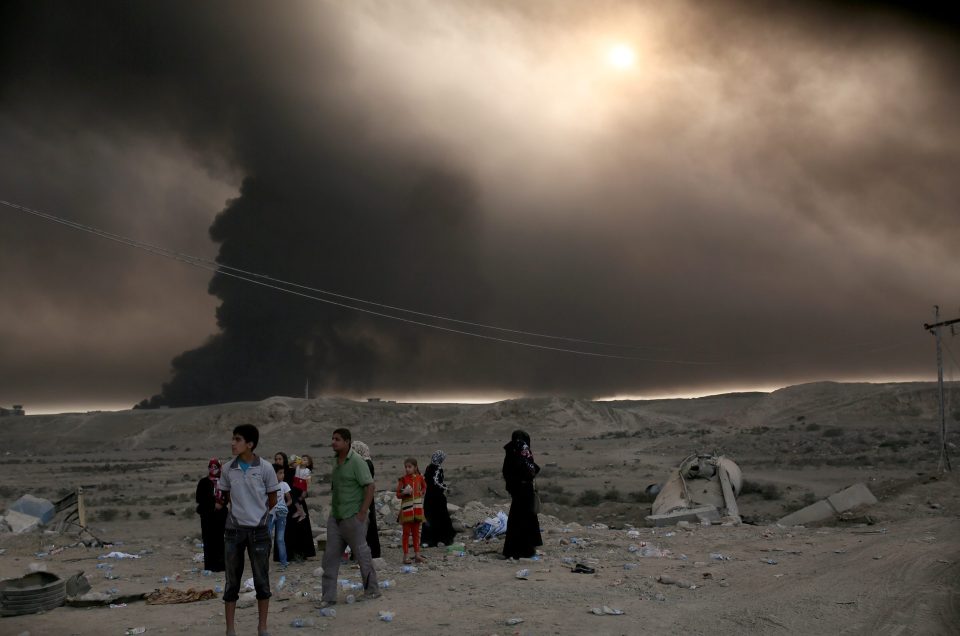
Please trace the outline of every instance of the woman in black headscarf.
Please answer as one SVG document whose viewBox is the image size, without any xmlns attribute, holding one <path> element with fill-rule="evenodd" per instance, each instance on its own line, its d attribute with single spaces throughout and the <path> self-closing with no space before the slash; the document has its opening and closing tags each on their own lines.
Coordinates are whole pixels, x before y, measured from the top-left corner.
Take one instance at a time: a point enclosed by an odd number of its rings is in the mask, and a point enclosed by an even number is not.
<svg viewBox="0 0 960 636">
<path fill-rule="evenodd" d="M 366 540 L 371 552 L 371 558 L 381 558 L 381 546 L 380 544 L 375 501 L 372 501 L 370 507 L 367 517 L 368 521 Z M 370 471 L 371 477 L 374 477 L 375 473 L 374 465 L 372 461 L 371 453 L 368 445 L 361 441 L 352 441 L 351 448 L 356 453 L 365 461 Z"/>
<path fill-rule="evenodd" d="M 426 521 L 421 531 L 421 537 L 422 543 L 434 548 L 439 543 L 450 546 L 456 533 L 453 527 L 447 506 L 446 494 L 448 487 L 445 482 L 442 466 L 447 454 L 441 450 L 436 450 L 431 457 L 431 463 L 426 469 L 424 476 L 426 483 L 426 491 L 423 502 Z"/>
<path fill-rule="evenodd" d="M 530 436 L 522 430 L 515 430 L 510 441 L 504 446 L 505 454 L 502 471 L 506 484 L 506 488 L 512 497 L 503 552 L 506 558 L 528 558 L 536 555 L 536 547 L 543 545 L 537 515 L 534 508 L 535 494 L 533 481 L 540 469 L 534 460 L 530 447 Z"/>
<path fill-rule="evenodd" d="M 196 512 L 200 515 L 204 557 L 204 569 L 216 572 L 221 572 L 225 570 L 225 556 L 224 529 L 228 511 L 225 504 L 225 496 L 219 488 L 219 481 L 221 474 L 221 462 L 216 458 L 212 458 L 208 464 L 208 475 L 199 480 L 196 491 Z"/>
</svg>

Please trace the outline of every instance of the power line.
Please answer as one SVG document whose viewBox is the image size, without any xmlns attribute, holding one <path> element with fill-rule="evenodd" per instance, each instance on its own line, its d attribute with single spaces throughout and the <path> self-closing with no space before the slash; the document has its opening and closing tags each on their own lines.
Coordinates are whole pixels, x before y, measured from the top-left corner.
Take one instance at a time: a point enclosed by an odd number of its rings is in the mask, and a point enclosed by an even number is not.
<svg viewBox="0 0 960 636">
<path fill-rule="evenodd" d="M 711 365 L 716 363 L 699 361 L 651 358 L 603 353 L 543 345 L 471 332 L 406 318 L 347 304 L 288 288 L 293 287 L 392 310 L 482 328 L 523 335 L 595 345 L 637 349 L 644 348 L 632 345 L 624 345 L 517 330 L 456 319 L 378 303 L 306 286 L 265 275 L 218 263 L 204 258 L 178 252 L 83 224 L 1 199 L 0 204 L 70 228 L 88 233 L 160 256 L 185 263 L 195 267 L 286 293 L 367 314 L 456 334 L 532 348 L 594 357 L 682 365 Z"/>
</svg>

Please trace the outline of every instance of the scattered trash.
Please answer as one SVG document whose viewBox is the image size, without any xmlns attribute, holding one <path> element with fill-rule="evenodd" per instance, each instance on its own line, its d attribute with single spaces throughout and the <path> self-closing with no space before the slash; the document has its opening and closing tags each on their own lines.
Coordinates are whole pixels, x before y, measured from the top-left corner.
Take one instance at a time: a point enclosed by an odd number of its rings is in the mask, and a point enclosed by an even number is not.
<svg viewBox="0 0 960 636">
<path fill-rule="evenodd" d="M 325 617 L 336 618 L 336 610 L 331 607 L 324 607 L 319 610 L 320 615 Z"/>
<path fill-rule="evenodd" d="M 140 555 L 131 554 L 117 551 L 113 551 L 105 555 L 102 555 L 97 558 L 102 559 L 111 558 L 122 559 L 137 559 L 141 558 Z"/>
<path fill-rule="evenodd" d="M 396 585 L 395 581 L 391 580 L 386 580 L 378 582 L 379 587 L 383 589 L 387 589 L 395 587 Z"/>
<path fill-rule="evenodd" d="M 293 628 L 311 627 L 315 624 L 313 620 L 308 618 L 306 619 L 297 617 L 292 620 L 290 624 Z"/>
<path fill-rule="evenodd" d="M 641 557 L 654 558 L 662 558 L 667 556 L 670 554 L 668 550 L 663 550 L 656 546 L 648 545 L 642 542 L 638 552 Z"/>
<path fill-rule="evenodd" d="M 173 588 L 167 587 L 161 590 L 155 590 L 144 597 L 147 605 L 155 605 L 176 604 L 201 601 L 206 600 L 212 600 L 216 597 L 213 590 L 196 590 L 192 588 L 185 590 L 180 590 Z"/>
<path fill-rule="evenodd" d="M 524 622 L 524 619 L 519 617 L 513 617 L 506 619 L 505 624 L 508 625 L 516 625 Z"/>
<path fill-rule="evenodd" d="M 630 570 L 637 569 L 640 565 L 636 563 L 625 563 L 622 567 L 626 570 Z"/>
<path fill-rule="evenodd" d="M 479 540 L 490 539 L 506 533 L 508 518 L 506 514 L 502 511 L 498 511 L 495 517 L 489 518 L 475 526 L 473 530 L 473 536 L 475 540 Z"/>
<path fill-rule="evenodd" d="M 593 574 L 597 571 L 593 568 L 585 565 L 581 563 L 577 563 L 571 572 L 576 573 Z"/>
<path fill-rule="evenodd" d="M 591 608 L 590 612 L 595 615 L 623 615 L 624 611 L 620 609 L 612 608 L 608 606 L 604 605 L 605 606 Z"/>
<path fill-rule="evenodd" d="M 526 580 L 528 579 L 530 573 L 529 569 L 523 568 L 525 569 L 518 570 L 515 575 L 517 579 Z"/>
<path fill-rule="evenodd" d="M 634 529 L 635 530 L 630 530 L 627 532 L 627 536 L 631 538 L 635 538 L 640 536 L 640 532 L 639 531 Z"/>
<path fill-rule="evenodd" d="M 447 547 L 446 550 L 447 555 L 461 557 L 466 556 L 465 544 L 461 543 L 454 543 Z"/>
<path fill-rule="evenodd" d="M 254 590 L 255 588 L 254 579 L 255 578 L 251 577 L 244 581 L 244 583 L 243 588 L 246 589 L 250 590 Z M 168 577 L 163 577 L 168 580 L 169 580 Z"/>
<path fill-rule="evenodd" d="M 778 563 L 777 561 L 771 558 L 767 558 L 765 559 L 761 559 L 761 562 L 765 563 L 769 565 L 777 565 Z"/>
<path fill-rule="evenodd" d="M 347 604 L 351 604 L 355 603 L 356 599 L 355 595 L 351 594 L 348 594 L 345 599 Z"/>
<path fill-rule="evenodd" d="M 117 603 L 113 604 L 109 604 L 109 608 L 113 609 L 124 608 L 128 607 L 126 603 Z"/>
<path fill-rule="evenodd" d="M 711 553 L 710 555 L 710 559 L 723 561 L 727 560 L 731 560 L 733 559 L 729 556 L 725 555 L 721 553 Z"/>
<path fill-rule="evenodd" d="M 140 626 L 138 627 L 131 627 L 126 629 L 125 634 L 129 636 L 130 635 L 135 635 L 142 634 L 146 632 L 146 626 Z"/>
<path fill-rule="evenodd" d="M 394 617 L 394 613 L 391 611 L 384 611 L 382 610 L 378 612 L 378 616 L 379 620 L 386 622 L 391 622 Z"/>
<path fill-rule="evenodd" d="M 418 570 L 415 566 L 409 565 L 403 565 L 400 571 L 405 574 L 416 573 L 418 572 Z"/>
</svg>

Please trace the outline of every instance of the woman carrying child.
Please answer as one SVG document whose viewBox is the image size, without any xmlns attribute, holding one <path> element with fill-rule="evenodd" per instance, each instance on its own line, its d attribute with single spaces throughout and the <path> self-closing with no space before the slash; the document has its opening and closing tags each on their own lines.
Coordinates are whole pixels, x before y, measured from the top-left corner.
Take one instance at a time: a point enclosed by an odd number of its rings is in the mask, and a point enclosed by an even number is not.
<svg viewBox="0 0 960 636">
<path fill-rule="evenodd" d="M 288 556 L 291 560 L 299 561 L 316 556 L 316 551 L 306 498 L 308 485 L 312 476 L 312 460 L 308 455 L 291 458 L 291 463 L 295 470 L 291 492 L 292 499 L 286 532 L 286 545 Z"/>
<path fill-rule="evenodd" d="M 426 487 L 425 481 L 419 470 L 416 458 L 411 457 L 404 460 L 405 474 L 398 479 L 396 495 L 401 501 L 401 507 L 398 517 L 403 529 L 402 534 L 403 564 L 410 564 L 408 544 L 408 539 L 412 538 L 415 556 L 414 561 L 420 564 L 426 560 L 421 556 L 420 531 L 421 524 L 424 520 L 423 498 Z"/>
</svg>

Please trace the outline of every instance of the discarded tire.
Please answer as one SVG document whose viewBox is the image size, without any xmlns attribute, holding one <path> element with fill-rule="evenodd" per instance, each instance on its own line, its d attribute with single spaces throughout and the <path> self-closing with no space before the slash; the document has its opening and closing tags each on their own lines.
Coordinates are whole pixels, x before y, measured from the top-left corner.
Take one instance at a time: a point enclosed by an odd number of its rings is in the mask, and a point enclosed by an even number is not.
<svg viewBox="0 0 960 636">
<path fill-rule="evenodd" d="M 35 572 L 19 578 L 0 581 L 0 616 L 13 616 L 47 611 L 58 607 L 64 603 L 66 593 L 65 588 L 65 581 L 53 574 L 45 572 Z"/>
</svg>

